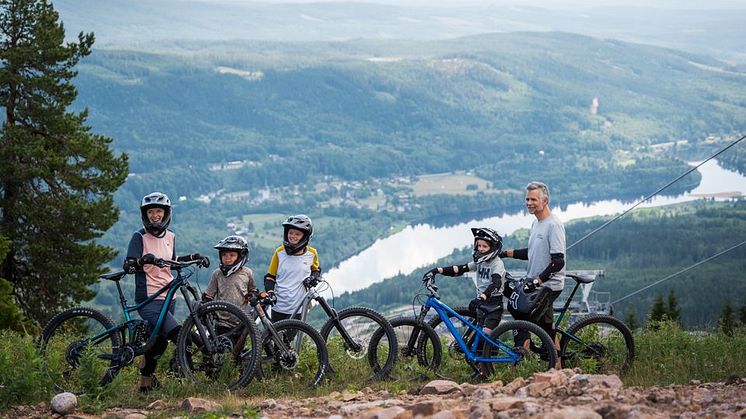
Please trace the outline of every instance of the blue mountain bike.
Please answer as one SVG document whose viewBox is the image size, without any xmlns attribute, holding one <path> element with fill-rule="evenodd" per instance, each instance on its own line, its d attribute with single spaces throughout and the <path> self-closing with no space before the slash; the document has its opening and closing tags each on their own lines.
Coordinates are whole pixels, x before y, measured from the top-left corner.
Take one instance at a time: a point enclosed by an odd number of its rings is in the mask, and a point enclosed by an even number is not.
<svg viewBox="0 0 746 419">
<path fill-rule="evenodd" d="M 398 348 L 397 369 L 402 374 L 415 370 L 418 365 L 437 372 L 441 365 L 443 349 L 441 339 L 428 322 L 428 314 L 432 308 L 445 326 L 453 339 L 451 347 L 453 355 L 466 361 L 475 374 L 484 377 L 494 374 L 494 364 L 519 365 L 533 371 L 544 371 L 553 368 L 558 357 L 552 338 L 536 324 L 521 320 L 503 321 L 495 329 L 488 333 L 484 331 L 480 321 L 474 323 L 466 316 L 458 313 L 441 301 L 434 278 L 423 279 L 423 286 L 428 293 L 417 317 L 401 317 L 390 321 L 397 335 Z M 376 357 L 375 351 L 377 341 L 383 334 L 378 330 L 371 338 L 370 362 L 374 364 Z M 515 338 L 520 332 L 520 336 L 526 336 L 525 340 L 516 343 Z M 465 328 L 470 331 L 465 340 Z"/>
<path fill-rule="evenodd" d="M 181 291 L 189 313 L 183 324 L 177 340 L 176 357 L 180 375 L 229 389 L 245 386 L 252 378 L 258 353 L 255 325 L 239 307 L 221 300 L 201 304 L 196 289 L 187 281 L 195 272 L 200 261 L 181 262 L 157 259 L 155 265 L 167 266 L 176 271 L 176 278 L 139 304 L 128 306 L 120 282 L 127 272 L 121 271 L 104 275 L 100 278 L 116 282 L 124 320 L 116 324 L 102 312 L 89 307 L 75 307 L 59 313 L 47 323 L 42 332 L 39 342 L 44 368 L 58 392 L 68 391 L 79 394 L 110 383 L 124 367 L 133 363 L 135 357 L 143 354 L 154 345 L 167 311 L 177 292 Z M 131 317 L 132 313 L 165 293 L 165 302 L 155 328 L 151 329 L 146 321 Z"/>
</svg>

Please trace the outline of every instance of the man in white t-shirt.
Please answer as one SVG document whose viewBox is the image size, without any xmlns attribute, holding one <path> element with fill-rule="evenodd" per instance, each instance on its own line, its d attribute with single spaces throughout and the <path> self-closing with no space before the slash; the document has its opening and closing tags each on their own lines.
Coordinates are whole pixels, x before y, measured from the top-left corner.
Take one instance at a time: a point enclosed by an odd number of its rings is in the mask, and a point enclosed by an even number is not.
<svg viewBox="0 0 746 419">
<path fill-rule="evenodd" d="M 533 181 L 526 186 L 525 202 L 528 212 L 537 218 L 532 224 L 527 248 L 506 250 L 501 256 L 524 260 L 528 261 L 526 278 L 528 287 L 548 286 L 551 290 L 549 301 L 545 309 L 537 319 L 532 319 L 540 326 L 554 339 L 556 333 L 554 328 L 552 304 L 561 293 L 564 287 L 566 242 L 565 229 L 561 220 L 550 211 L 549 204 L 550 193 L 547 186 L 543 182 Z"/>
</svg>

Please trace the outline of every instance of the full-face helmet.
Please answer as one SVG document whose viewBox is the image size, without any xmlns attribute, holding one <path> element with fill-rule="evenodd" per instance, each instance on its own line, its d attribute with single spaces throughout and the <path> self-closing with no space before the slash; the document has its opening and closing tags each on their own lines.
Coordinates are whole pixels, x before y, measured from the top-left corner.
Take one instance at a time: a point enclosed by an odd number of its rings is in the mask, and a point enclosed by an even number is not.
<svg viewBox="0 0 746 419">
<path fill-rule="evenodd" d="M 491 260 L 498 255 L 502 248 L 502 238 L 496 231 L 490 228 L 471 228 L 474 237 L 473 258 L 474 262 L 479 263 Z M 485 240 L 489 245 L 489 250 L 486 252 L 478 252 L 477 240 Z"/>
<path fill-rule="evenodd" d="M 220 265 L 219 267 L 224 276 L 229 276 L 242 268 L 247 261 L 248 260 L 249 250 L 248 242 L 243 237 L 235 235 L 230 235 L 221 240 L 221 241 L 213 247 L 218 250 L 220 261 Z M 238 257 L 233 264 L 227 265 L 222 262 L 222 251 L 234 251 L 238 253 Z"/>
<path fill-rule="evenodd" d="M 143 226 L 147 232 L 157 237 L 162 237 L 165 233 L 170 224 L 172 212 L 170 199 L 166 194 L 159 192 L 152 192 L 142 198 L 140 208 Z M 163 217 L 158 223 L 151 223 L 146 211 L 152 208 L 162 208 L 165 212 Z"/>
<path fill-rule="evenodd" d="M 307 215 L 302 214 L 290 216 L 290 217 L 282 223 L 284 228 L 283 243 L 286 253 L 292 255 L 301 249 L 308 245 L 313 232 L 312 220 Z M 288 239 L 288 230 L 291 228 L 302 232 L 303 236 L 297 244 L 290 243 Z"/>
<path fill-rule="evenodd" d="M 526 319 L 532 321 L 536 321 L 544 312 L 548 305 L 551 292 L 550 288 L 546 286 L 541 286 L 537 288 L 528 288 L 524 285 L 526 281 L 531 281 L 529 279 L 518 281 L 511 281 L 505 285 L 504 294 L 507 298 L 508 309 L 512 316 L 517 319 Z"/>
</svg>

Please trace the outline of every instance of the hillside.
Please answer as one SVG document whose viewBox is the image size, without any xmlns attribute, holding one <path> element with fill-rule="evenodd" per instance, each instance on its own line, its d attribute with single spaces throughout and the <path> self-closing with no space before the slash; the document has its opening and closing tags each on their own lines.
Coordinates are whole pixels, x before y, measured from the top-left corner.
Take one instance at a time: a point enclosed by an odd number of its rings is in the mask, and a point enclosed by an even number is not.
<svg viewBox="0 0 746 419">
<path fill-rule="evenodd" d="M 123 211 L 121 221 L 107 235 L 105 242 L 120 248 L 139 223 L 135 205 L 141 195 L 158 188 L 179 199 L 174 226 L 185 244 L 204 253 L 230 230 L 229 223 L 258 223 L 243 216 L 278 214 L 273 223 L 279 224 L 283 214 L 305 212 L 338 227 L 317 237 L 330 266 L 366 247 L 398 223 L 516 203 L 516 193 L 527 181 L 540 176 L 565 200 L 584 199 L 591 189 L 597 197 L 641 196 L 687 169 L 677 156 L 699 157 L 726 142 L 746 121 L 744 75 L 710 58 L 664 49 L 563 33 L 503 33 L 439 41 L 258 42 L 177 42 L 167 54 L 119 50 L 98 50 L 80 65 L 78 106 L 88 107 L 94 131 L 113 137 L 115 149 L 129 154 L 131 175 L 116 198 Z M 472 173 L 487 185 L 481 193 L 464 200 L 433 195 L 411 196 L 391 179 L 457 171 Z M 341 246 L 337 243 L 362 227 L 364 237 Z M 675 184 L 673 194 L 693 187 L 697 178 Z M 264 260 L 273 246 L 260 245 L 255 254 Z M 359 200 L 384 201 L 366 208 Z M 633 181 L 645 177 L 649 185 Z M 703 141 L 712 133 L 715 142 Z"/>
<path fill-rule="evenodd" d="M 606 274 L 594 284 L 593 291 L 610 293 L 610 301 L 616 301 L 644 287 L 740 243 L 746 235 L 746 200 L 741 200 L 731 203 L 714 203 L 703 201 L 666 207 L 637 210 L 605 228 L 568 251 L 567 266 L 568 270 L 602 269 Z M 623 320 L 631 311 L 639 322 L 643 322 L 650 311 L 654 297 L 658 294 L 666 296 L 673 290 L 681 309 L 682 323 L 687 327 L 713 327 L 720 315 L 724 301 L 729 301 L 735 308 L 746 307 L 746 284 L 742 274 L 746 269 L 746 246 L 741 246 L 716 259 L 672 278 L 629 299 L 625 299 L 614 305 L 614 315 Z M 423 269 L 408 275 L 401 275 L 373 285 L 366 289 L 341 295 L 335 302 L 338 307 L 365 303 L 383 311 L 404 307 L 411 309 L 413 298 L 419 291 Z M 438 284 L 444 302 L 453 306 L 464 305 L 473 297 L 474 287 L 471 278 L 438 277 Z M 609 220 L 599 217 L 571 222 L 566 225 L 568 246 Z M 465 248 L 437 262 L 434 266 L 462 263 L 471 259 L 471 249 Z M 523 230 L 505 238 L 505 248 L 525 247 L 527 232 Z M 525 262 L 505 258 L 506 268 L 510 271 L 525 271 Z M 567 280 L 566 288 L 575 284 Z"/>
</svg>

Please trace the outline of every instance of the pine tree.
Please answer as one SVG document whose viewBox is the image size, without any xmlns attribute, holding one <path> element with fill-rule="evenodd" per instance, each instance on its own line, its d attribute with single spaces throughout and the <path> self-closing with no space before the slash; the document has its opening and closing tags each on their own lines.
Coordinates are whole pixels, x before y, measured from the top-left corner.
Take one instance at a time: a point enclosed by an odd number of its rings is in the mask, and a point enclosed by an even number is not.
<svg viewBox="0 0 746 419">
<path fill-rule="evenodd" d="M 673 289 L 671 289 L 668 297 L 666 311 L 666 315 L 668 319 L 677 323 L 680 323 L 681 317 L 681 310 L 678 304 L 677 299 L 674 293 Z"/>
<path fill-rule="evenodd" d="M 639 327 L 636 314 L 635 309 L 633 305 L 627 305 L 625 312 L 625 322 L 630 329 L 634 331 Z"/>
<path fill-rule="evenodd" d="M 718 321 L 718 330 L 728 336 L 732 336 L 736 326 L 735 315 L 734 310 L 729 300 L 726 301 L 721 312 L 720 317 Z"/>
<path fill-rule="evenodd" d="M 94 39 L 93 33 L 78 35 L 77 42 L 64 42 L 65 31 L 53 6 L 47 0 L 0 0 L 0 104 L 4 111 L 0 145 L 0 233 L 10 240 L 10 248 L 0 268 L 0 276 L 11 283 L 16 304 L 27 317 L 40 324 L 61 309 L 92 297 L 90 287 L 102 272 L 102 264 L 116 256 L 114 250 L 94 242 L 118 219 L 118 211 L 113 202 L 113 194 L 124 181 L 127 173 L 126 155 L 115 157 L 110 149 L 111 138 L 91 133 L 86 125 L 87 109 L 77 114 L 66 111 L 78 94 L 71 80 L 78 74 L 72 68 L 84 57 L 90 54 Z"/>
<path fill-rule="evenodd" d="M 738 314 L 738 318 L 740 322 L 741 326 L 746 326 L 746 302 L 739 310 Z"/>
<path fill-rule="evenodd" d="M 666 305 L 664 304 L 664 300 L 662 294 L 658 293 L 656 296 L 653 303 L 649 317 L 649 320 L 654 322 L 657 321 L 662 321 L 667 319 L 667 314 Z"/>
</svg>

